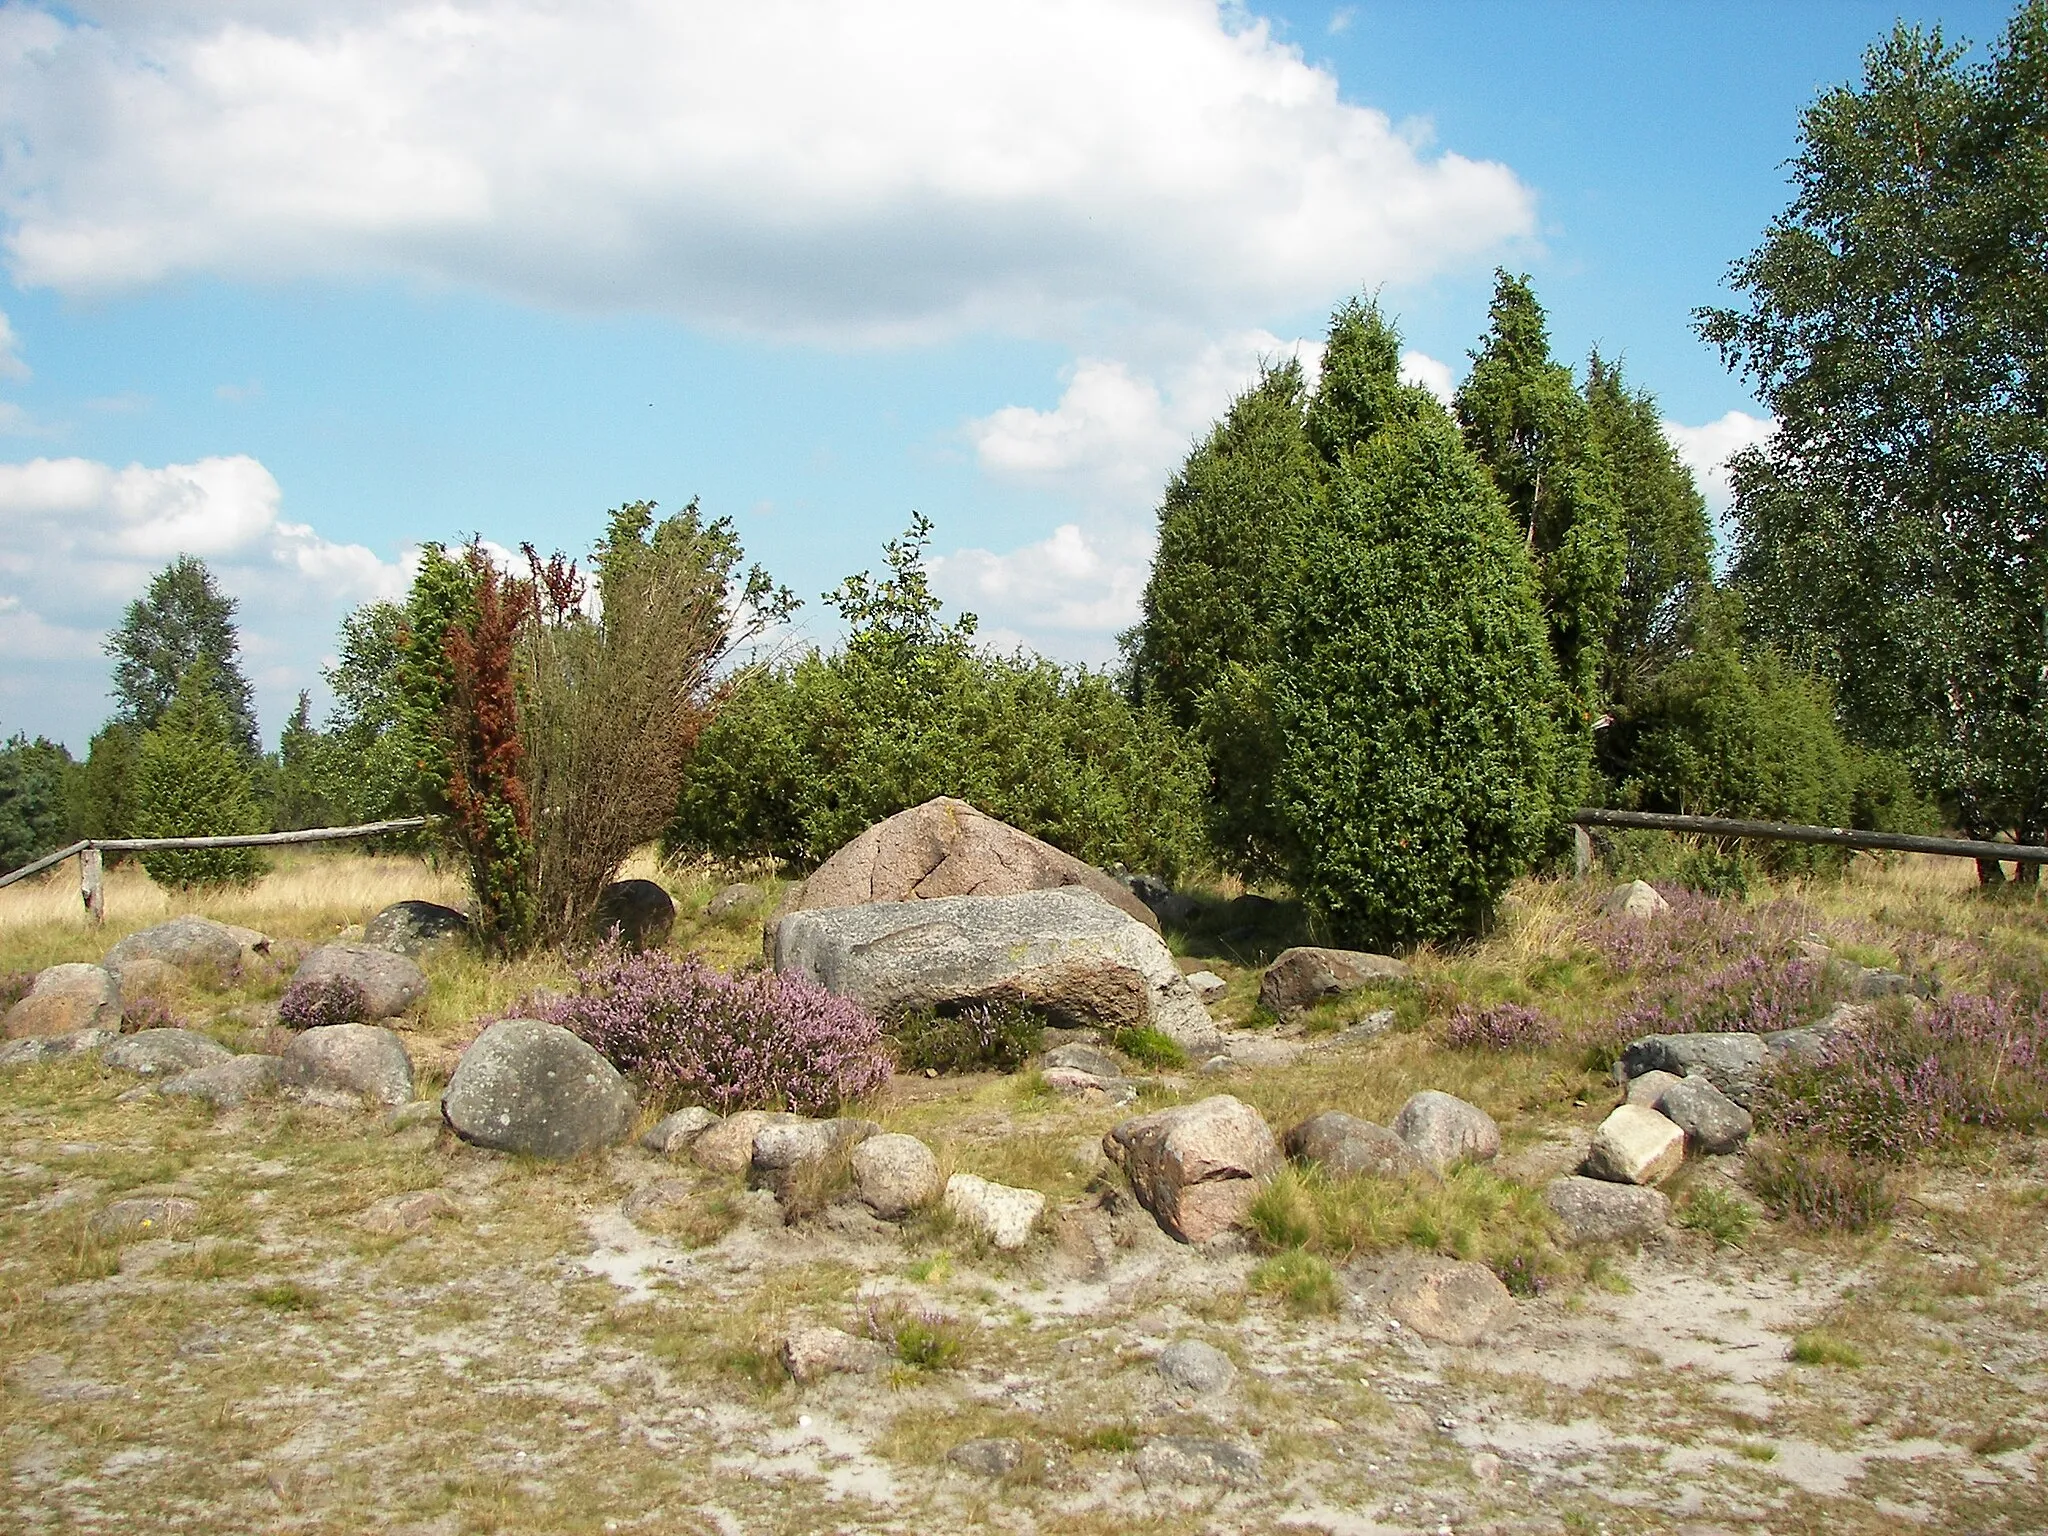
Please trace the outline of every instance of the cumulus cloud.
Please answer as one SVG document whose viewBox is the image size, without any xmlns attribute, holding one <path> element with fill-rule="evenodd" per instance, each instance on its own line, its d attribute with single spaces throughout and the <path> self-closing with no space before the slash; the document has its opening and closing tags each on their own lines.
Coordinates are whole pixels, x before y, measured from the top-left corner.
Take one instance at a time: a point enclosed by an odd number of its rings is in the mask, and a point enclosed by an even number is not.
<svg viewBox="0 0 2048 1536">
<path fill-rule="evenodd" d="M 585 309 L 649 308 L 748 331 L 856 342 L 939 335 L 976 327 L 1045 335 L 1103 315 L 1168 315 L 1203 325 L 1313 305 L 1357 284 L 1412 281 L 1534 235 L 1534 197 L 1507 167 L 1429 148 L 1421 131 L 1340 99 L 1337 79 L 1232 7 L 1205 0 L 857 0 L 825 7 L 789 0 L 734 6 L 642 0 L 565 7 L 556 0 L 339 0 L 329 5 L 164 2 L 0 7 L 0 215 L 14 279 L 78 294 L 137 288 L 194 273 L 259 279 L 364 273 L 484 287 L 531 302 Z"/>
<path fill-rule="evenodd" d="M 11 322 L 5 312 L 0 312 L 0 379 L 23 380 L 29 378 L 31 370 L 21 356 L 19 338 L 13 329 Z"/>
<path fill-rule="evenodd" d="M 79 746 L 105 713 L 106 664 L 101 648 L 107 629 L 158 569 L 182 552 L 206 559 L 226 591 L 240 600 L 244 655 L 266 719 L 274 728 L 298 688 L 311 682 L 341 614 L 358 602 L 402 594 L 409 576 L 406 562 L 384 560 L 365 546 L 328 541 L 308 525 L 283 521 L 281 488 L 266 466 L 245 455 L 152 467 L 117 467 L 76 457 L 0 464 L 0 650 L 11 662 L 0 679 L 0 710 L 9 724 L 49 732 Z"/>
<path fill-rule="evenodd" d="M 1402 382 L 1426 389 L 1448 408 L 1453 404 L 1457 385 L 1451 366 L 1418 350 L 1410 350 L 1401 354 L 1399 361 L 1399 374 Z"/>
<path fill-rule="evenodd" d="M 1726 465 L 1737 452 L 1766 442 L 1776 429 L 1776 420 L 1733 409 L 1717 419 L 1700 426 L 1689 426 L 1673 421 L 1662 422 L 1663 431 L 1683 462 L 1690 468 L 1717 524 L 1727 516 L 1732 497 Z"/>
</svg>

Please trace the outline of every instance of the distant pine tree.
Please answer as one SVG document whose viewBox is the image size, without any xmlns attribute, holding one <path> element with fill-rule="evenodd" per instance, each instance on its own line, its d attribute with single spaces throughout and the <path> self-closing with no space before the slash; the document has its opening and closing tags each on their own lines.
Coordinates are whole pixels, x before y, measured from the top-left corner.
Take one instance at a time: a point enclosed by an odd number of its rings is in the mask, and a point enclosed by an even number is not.
<svg viewBox="0 0 2048 1536">
<path fill-rule="evenodd" d="M 136 834 L 145 837 L 219 836 L 263 831 L 265 818 L 254 791 L 250 761 L 241 749 L 237 723 L 211 659 L 203 656 L 189 665 L 158 725 L 141 737 L 134 774 Z M 142 863 L 157 884 L 178 888 L 251 883 L 263 870 L 261 858 L 253 849 L 145 850 Z"/>
</svg>

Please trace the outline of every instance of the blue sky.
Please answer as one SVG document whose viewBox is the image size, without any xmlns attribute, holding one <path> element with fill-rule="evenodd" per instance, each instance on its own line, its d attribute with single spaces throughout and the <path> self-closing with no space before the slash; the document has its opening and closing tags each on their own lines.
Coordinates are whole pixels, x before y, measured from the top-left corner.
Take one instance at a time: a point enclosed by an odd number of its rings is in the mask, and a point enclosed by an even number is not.
<svg viewBox="0 0 2048 1536">
<path fill-rule="evenodd" d="M 1373 289 L 1402 322 L 1417 378 L 1454 380 L 1480 332 L 1495 264 L 1531 272 L 1562 355 L 1621 354 L 1701 473 L 1766 427 L 1753 400 L 1693 335 L 1689 318 L 1783 203 L 1798 113 L 1902 13 L 1890 4 L 1369 4 L 1219 8 L 1192 0 L 752 5 L 354 0 L 105 0 L 60 8 L 0 2 L 0 731 L 44 732 L 79 749 L 108 709 L 102 636 L 153 571 L 182 549 L 206 556 L 243 605 L 246 658 L 273 739 L 299 687 L 312 687 L 350 605 L 403 590 L 408 550 L 430 537 L 586 549 L 609 506 L 640 496 L 733 516 L 752 555 L 808 598 L 803 633 L 830 637 L 817 594 L 878 555 L 916 507 L 937 521 L 936 580 L 996 641 L 1102 663 L 1135 610 L 1160 486 L 1190 440 L 1267 357 L 1313 340 L 1346 293 Z M 2005 6 L 1935 2 L 1904 15 L 1983 42 L 2001 30 Z"/>
</svg>

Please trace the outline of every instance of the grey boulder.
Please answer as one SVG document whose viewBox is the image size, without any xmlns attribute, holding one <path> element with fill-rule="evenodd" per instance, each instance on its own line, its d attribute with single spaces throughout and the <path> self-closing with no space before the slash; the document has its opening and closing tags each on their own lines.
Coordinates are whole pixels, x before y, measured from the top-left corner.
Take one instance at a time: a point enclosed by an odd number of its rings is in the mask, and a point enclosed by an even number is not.
<svg viewBox="0 0 2048 1536">
<path fill-rule="evenodd" d="M 1025 1461 L 1026 1449 L 1022 1441 L 1012 1437 L 987 1437 L 963 1442 L 948 1452 L 947 1460 L 967 1471 L 986 1477 L 1002 1477 L 1014 1471 Z"/>
<path fill-rule="evenodd" d="M 1197 1245 L 1243 1224 L 1262 1181 L 1280 1165 L 1283 1154 L 1272 1132 L 1255 1110 L 1232 1096 L 1220 1095 L 1119 1123 L 1104 1136 L 1104 1153 L 1123 1168 L 1139 1201 L 1169 1234 Z"/>
<path fill-rule="evenodd" d="M 808 1174 L 837 1166 L 842 1173 L 849 1167 L 846 1160 L 856 1145 L 879 1132 L 880 1126 L 863 1119 L 842 1117 L 825 1119 L 797 1119 L 791 1123 L 764 1126 L 755 1136 L 748 1172 L 749 1187 L 770 1189 L 780 1198 L 786 1198 Z"/>
<path fill-rule="evenodd" d="M 1668 1199 L 1656 1189 L 1574 1175 L 1553 1180 L 1544 1189 L 1544 1199 L 1567 1243 L 1574 1245 L 1617 1242 L 1636 1243 L 1652 1239 L 1666 1229 L 1671 1211 Z"/>
<path fill-rule="evenodd" d="M 900 1133 L 883 1133 L 864 1138 L 853 1147 L 851 1159 L 857 1197 L 881 1218 L 895 1221 L 936 1200 L 943 1189 L 942 1171 L 934 1153 L 922 1140 Z"/>
<path fill-rule="evenodd" d="M 365 926 L 362 942 L 367 947 L 378 948 L 411 957 L 442 944 L 463 942 L 472 934 L 472 923 L 467 914 L 447 906 L 422 900 L 405 900 L 386 907 Z"/>
<path fill-rule="evenodd" d="M 1391 1128 L 1434 1173 L 1445 1174 L 1457 1163 L 1490 1161 L 1500 1153 L 1501 1141 L 1498 1125 L 1480 1109 L 1452 1095 L 1431 1089 L 1415 1093 L 1404 1105 Z"/>
<path fill-rule="evenodd" d="M 1076 1071 L 1096 1078 L 1117 1079 L 1123 1075 L 1122 1065 L 1115 1056 L 1098 1047 L 1079 1042 L 1060 1045 L 1045 1053 L 1041 1064 L 1047 1069 Z"/>
<path fill-rule="evenodd" d="M 758 886 L 744 882 L 726 885 L 713 895 L 703 911 L 707 920 L 719 922 L 736 913 L 742 913 L 760 903 L 764 898 L 764 893 Z"/>
<path fill-rule="evenodd" d="M 1289 1157 L 1320 1166 L 1334 1178 L 1365 1174 L 1383 1177 L 1398 1177 L 1431 1172 L 1417 1152 L 1392 1130 L 1341 1111 L 1327 1109 L 1298 1124 L 1287 1132 L 1282 1143 Z"/>
<path fill-rule="evenodd" d="M 616 928 L 621 943 L 631 951 L 662 947 L 672 932 L 677 918 L 674 901 L 663 887 L 650 880 L 636 878 L 614 882 L 604 887 L 592 917 L 597 936 L 607 939 Z"/>
<path fill-rule="evenodd" d="M 1667 1088 L 1657 1101 L 1655 1108 L 1682 1130 L 1690 1149 L 1716 1156 L 1735 1152 L 1747 1141 L 1754 1127 L 1750 1112 L 1728 1098 L 1703 1077 L 1694 1077 Z"/>
<path fill-rule="evenodd" d="M 359 1108 L 367 1104 L 394 1108 L 412 1101 L 414 1090 L 414 1069 L 403 1043 L 391 1030 L 358 1023 L 311 1028 L 296 1036 L 282 1056 L 281 1085 L 296 1096 L 333 1107 Z"/>
<path fill-rule="evenodd" d="M 276 1056 L 254 1053 L 234 1056 L 205 1067 L 162 1080 L 155 1084 L 155 1093 L 169 1097 L 187 1097 L 197 1099 L 218 1110 L 232 1109 L 276 1089 L 280 1082 L 282 1060 Z"/>
<path fill-rule="evenodd" d="M 180 1028 L 147 1029 L 124 1037 L 102 1052 L 103 1065 L 146 1078 L 168 1077 L 212 1066 L 230 1059 L 233 1053 L 206 1035 Z"/>
<path fill-rule="evenodd" d="M 719 1122 L 719 1116 L 702 1106 L 690 1106 L 665 1116 L 640 1138 L 640 1144 L 647 1149 L 672 1159 L 687 1154 L 698 1137 Z"/>
<path fill-rule="evenodd" d="M 120 1039 L 118 1032 L 106 1029 L 87 1029 L 57 1035 L 24 1037 L 0 1046 L 0 1070 L 9 1070 L 62 1059 L 81 1053 L 102 1049 Z"/>
<path fill-rule="evenodd" d="M 638 1109 L 628 1085 L 612 1064 L 585 1042 L 561 1027 L 537 1020 L 511 1019 L 492 1023 L 462 1055 L 442 1100 L 443 1116 L 458 1138 L 489 1149 L 554 1159 L 571 1158 L 610 1146 L 628 1136 Z"/>
<path fill-rule="evenodd" d="M 320 945 L 307 953 L 294 975 L 292 986 L 337 978 L 353 983 L 364 998 L 364 1020 L 371 1021 L 401 1015 L 425 998 L 428 986 L 426 975 L 410 957 L 366 944 L 336 944 Z"/>
<path fill-rule="evenodd" d="M 117 978 L 106 969 L 92 964 L 68 963 L 49 967 L 37 974 L 29 992 L 6 1012 L 4 1033 L 11 1038 L 66 1035 L 82 1030 L 119 1030 L 123 1002 Z"/>
<path fill-rule="evenodd" d="M 1746 1033 L 1654 1034 L 1629 1043 L 1622 1055 L 1622 1069 L 1630 1080 L 1650 1071 L 1665 1071 L 1681 1077 L 1703 1075 L 1738 1105 L 1748 1106 L 1765 1070 L 1768 1053 L 1762 1037 Z"/>
<path fill-rule="evenodd" d="M 1275 1015 L 1284 1016 L 1380 982 L 1398 982 L 1408 978 L 1408 966 L 1395 958 L 1367 952 L 1308 946 L 1290 948 L 1278 956 L 1262 978 L 1258 1002 Z"/>
<path fill-rule="evenodd" d="M 117 942 L 105 955 L 104 964 L 115 971 L 131 959 L 146 957 L 165 962 L 183 971 L 226 977 L 238 970 L 246 948 L 268 947 L 262 936 L 194 915 L 184 915 L 130 935 Z M 257 942 L 245 945 L 245 934 Z"/>
<path fill-rule="evenodd" d="M 1068 886 L 1004 896 L 951 898 L 791 911 L 782 917 L 775 931 L 773 960 L 777 972 L 800 974 L 879 1013 L 996 1000 L 1009 1000 L 1044 1012 L 1061 1024 L 1116 1029 L 1152 1027 L 1186 1045 L 1214 1040 L 1215 1028 L 1159 935 L 1086 889 Z"/>
<path fill-rule="evenodd" d="M 1201 1340 L 1183 1339 L 1170 1344 L 1155 1360 L 1154 1367 L 1158 1374 L 1177 1389 L 1197 1395 L 1204 1395 L 1223 1390 L 1235 1379 L 1236 1369 L 1228 1354 Z"/>
<path fill-rule="evenodd" d="M 1603 901 L 1601 909 L 1605 915 L 1647 920 L 1661 916 L 1670 910 L 1669 902 L 1652 886 L 1641 880 L 1635 880 L 1615 887 Z"/>
</svg>

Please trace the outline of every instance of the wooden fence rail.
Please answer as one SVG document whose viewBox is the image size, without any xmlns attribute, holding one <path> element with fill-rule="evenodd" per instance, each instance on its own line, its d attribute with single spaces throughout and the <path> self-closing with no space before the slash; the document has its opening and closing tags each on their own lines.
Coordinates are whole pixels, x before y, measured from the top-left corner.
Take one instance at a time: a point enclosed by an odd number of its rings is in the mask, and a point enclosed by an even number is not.
<svg viewBox="0 0 2048 1536">
<path fill-rule="evenodd" d="M 93 923 L 103 922 L 105 914 L 102 869 L 103 851 L 187 850 L 290 845 L 363 838 L 421 828 L 434 819 L 422 816 L 395 819 L 355 826 L 253 834 L 156 838 L 107 838 L 82 840 L 0 876 L 1 888 L 76 856 L 80 861 L 81 899 Z"/>
<path fill-rule="evenodd" d="M 1909 852 L 1992 861 L 2038 864 L 2048 863 L 2048 847 L 1748 820 L 1585 808 L 1571 817 L 1578 826 L 1657 830 L 1706 836 L 1759 839 L 1845 847 L 1856 850 Z"/>
</svg>

